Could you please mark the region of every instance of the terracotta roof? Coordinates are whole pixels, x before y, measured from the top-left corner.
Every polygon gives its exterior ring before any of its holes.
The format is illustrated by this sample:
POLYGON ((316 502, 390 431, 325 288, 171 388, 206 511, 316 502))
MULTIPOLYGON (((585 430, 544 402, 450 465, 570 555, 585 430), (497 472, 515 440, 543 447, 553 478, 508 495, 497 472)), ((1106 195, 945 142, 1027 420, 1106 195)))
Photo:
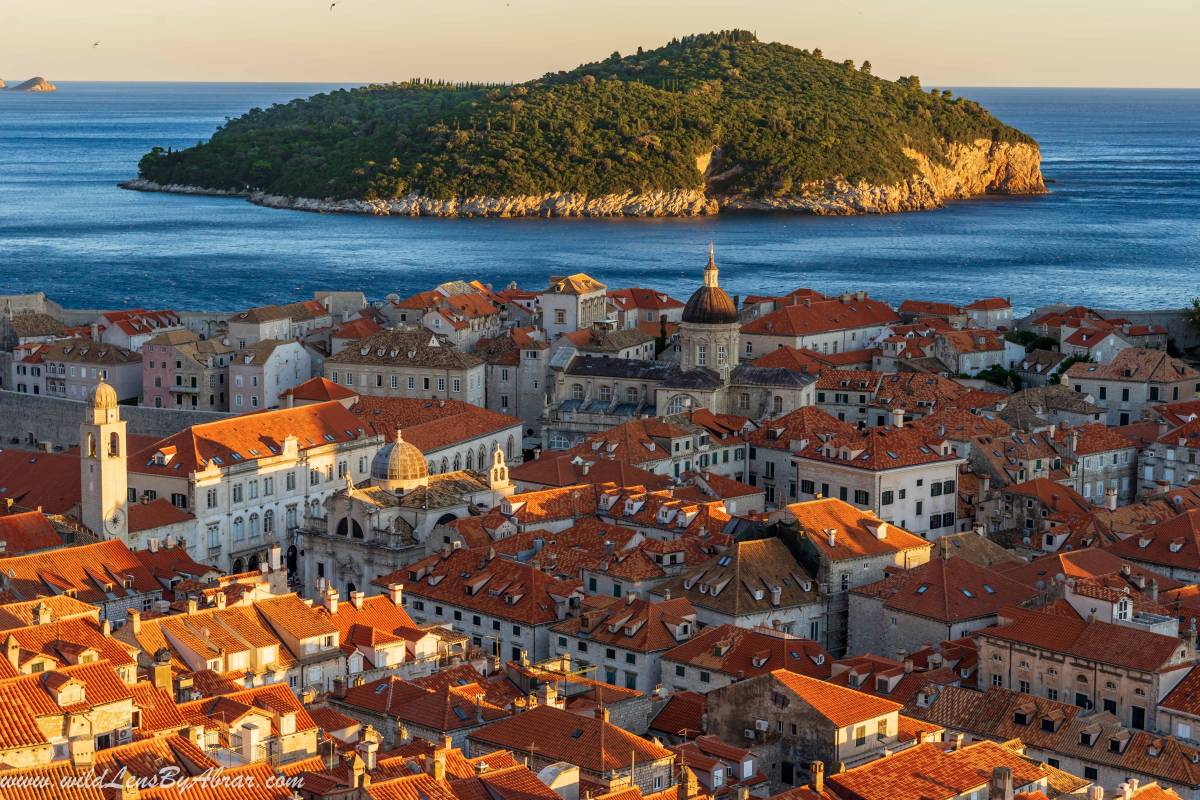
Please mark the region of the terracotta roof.
POLYGON ((782 634, 724 624, 703 629, 690 640, 675 647, 662 655, 662 659, 738 678, 747 678, 781 669, 818 678, 830 676, 832 659, 820 644, 812 640, 782 634))
POLYGON ((764 421, 758 428, 746 436, 747 440, 757 447, 790 450, 795 442, 798 448, 800 442, 818 442, 822 436, 851 435, 855 433, 854 426, 839 420, 816 406, 805 406, 776 418, 764 421))
POLYGON ((324 402, 291 408, 262 411, 195 425, 145 448, 130 457, 131 470, 139 473, 169 475, 185 477, 192 472, 202 470, 210 463, 227 467, 261 458, 270 458, 282 453, 287 438, 294 437, 300 450, 337 443, 355 442, 363 437, 362 422, 339 402, 324 402), (156 454, 165 463, 155 463, 156 454))
POLYGON ((96 543, 0 559, 0 569, 7 577, 7 588, 16 598, 24 600, 72 590, 80 601, 102 604, 111 599, 125 597, 138 593, 160 592, 161 586, 151 573, 121 540, 109 540, 96 543), (125 585, 126 581, 132 581, 128 589, 125 585))
POLYGON ((826 560, 833 561, 890 554, 903 550, 933 548, 931 543, 895 525, 883 522, 871 512, 862 510, 846 502, 831 497, 788 505, 787 509, 796 519, 800 526, 801 532, 826 560), (834 531, 834 545, 829 544, 829 531, 834 531))
POLYGON ((504 718, 513 713, 502 699, 491 696, 493 692, 487 681, 470 667, 441 673, 426 679, 407 681, 390 675, 349 689, 341 702, 350 707, 364 709, 437 731, 445 732, 476 727, 482 723, 504 718))
POLYGON ((1114 428, 1098 422, 1077 427, 1063 424, 1055 430, 1053 440, 1058 444, 1066 446, 1073 440, 1076 444, 1075 449, 1068 451, 1070 455, 1076 456, 1091 455, 1135 448, 1136 444, 1114 428))
POLYGON ((628 768, 632 763, 673 759, 671 751, 608 722, 582 716, 552 707, 542 705, 477 730, 468 735, 471 741, 506 748, 517 754, 534 753, 540 758, 567 762, 593 773, 605 773, 628 768))
MULTIPOLYGON (((393 441, 397 430, 401 430, 405 441, 414 445, 423 453, 429 454, 456 444, 492 435, 496 436, 508 430, 523 426, 519 418, 460 401, 414 398, 395 398, 360 396, 350 411, 358 420, 358 424, 370 433, 380 434, 388 441, 393 441)), ((484 472, 489 464, 477 464, 476 469, 484 472)), ((489 447, 488 460, 492 456, 489 447)))
POLYGON ((633 308, 644 311, 663 311, 671 309, 683 309, 684 303, 663 292, 647 288, 631 287, 620 289, 609 289, 607 293, 609 299, 621 309, 633 308))
POLYGON ((141 354, 117 345, 96 342, 85 338, 75 338, 73 339, 57 340, 45 345, 41 351, 41 359, 46 362, 59 362, 102 365, 116 365, 140 363, 142 359, 141 354))
POLYGON ((805 606, 818 602, 818 592, 813 579, 796 560, 783 542, 777 538, 733 542, 728 552, 714 557, 700 566, 686 570, 678 576, 658 586, 653 590, 656 595, 687 598, 694 606, 734 616, 805 606))
POLYGON ((129 666, 137 662, 129 647, 114 638, 104 636, 98 624, 91 615, 84 617, 76 617, 8 630, 2 635, 5 642, 11 637, 19 645, 22 664, 36 656, 48 657, 61 667, 69 665, 78 653, 84 650, 94 650, 99 659, 106 660, 114 666, 129 666))
POLYGON ((904 300, 899 306, 897 310, 902 313, 937 316, 954 316, 963 314, 962 307, 943 302, 918 300, 904 300))
POLYGON ((361 316, 333 326, 332 337, 353 340, 363 339, 380 331, 382 327, 374 320, 368 317, 361 316))
POLYGON ((621 598, 593 596, 586 598, 580 616, 568 619, 552 627, 552 632, 576 636, 583 635, 590 641, 644 653, 660 652, 676 646, 681 639, 689 638, 695 627, 695 611, 686 599, 679 598, 654 602, 633 597, 621 598))
POLYGON ((180 713, 174 700, 166 690, 160 689, 147 682, 139 682, 130 687, 134 703, 140 711, 139 732, 144 734, 183 729, 187 722, 180 713))
POLYGON ((666 703, 650 723, 650 730, 673 736, 681 736, 689 739, 704 732, 704 716, 706 712, 707 702, 705 695, 690 691, 682 691, 671 695, 666 703))
POLYGON ((9 321, 11 328, 18 339, 29 338, 58 336, 63 334, 66 330, 66 326, 59 320, 47 314, 36 312, 14 314, 9 321))
POLYGON ((532 625, 553 623, 563 618, 567 599, 580 592, 580 581, 556 579, 533 567, 503 558, 489 558, 486 551, 459 549, 451 552, 448 557, 441 554, 433 555, 412 564, 391 575, 376 579, 375 584, 404 583, 406 592, 413 597, 445 602, 457 606, 532 625))
POLYGON ((270 305, 252 308, 234 315, 231 321, 257 323, 285 319, 300 321, 318 318, 329 315, 329 311, 317 300, 306 300, 283 305, 270 305))
POLYGON ((324 402, 332 400, 343 400, 357 397, 358 394, 323 377, 314 377, 284 392, 282 396, 286 397, 290 396, 296 400, 314 402, 324 402))
POLYGON ((354 365, 377 365, 401 367, 432 367, 448 369, 468 369, 484 363, 479 357, 461 350, 426 331, 383 330, 353 344, 326 359, 326 366, 354 365))
POLYGON ((1003 607, 1027 602, 1037 596, 1038 592, 1030 586, 1016 581, 996 571, 955 556, 938 558, 909 570, 899 571, 877 582, 853 589, 852 593, 881 599, 883 608, 932 619, 947 624, 992 617, 1003 607))
POLYGON ((607 286, 581 272, 566 276, 550 276, 550 286, 543 292, 549 294, 563 294, 576 295, 605 290, 607 286))
POLYGON ((855 469, 878 471, 960 460, 945 438, 918 428, 871 427, 866 430, 834 435, 826 438, 810 439, 804 448, 796 451, 796 457, 810 461, 835 463, 855 469))
POLYGON ((1031 763, 1017 753, 992 742, 983 741, 950 752, 940 743, 926 743, 847 771, 827 776, 826 783, 843 800, 947 800, 980 788, 986 788, 995 767, 1003 766, 1012 770, 1014 787, 1020 787, 1040 781, 1046 776, 1041 767, 1031 763))
POLYGON ((1011 494, 1034 499, 1044 507, 1052 512, 1067 516, 1090 516, 1093 506, 1072 488, 1046 478, 1035 478, 1035 479, 1006 487, 1004 491, 1011 494))
POLYGON ((1162 591, 1168 591, 1183 585, 1179 582, 1121 558, 1110 550, 1093 547, 1041 556, 1029 562, 998 566, 997 569, 1008 577, 1029 586, 1048 590, 1060 574, 1067 578, 1079 580, 1107 582, 1112 579, 1119 580, 1122 587, 1137 579, 1148 583, 1155 580, 1162 591))
POLYGON ((642 485, 652 489, 664 489, 673 483, 669 477, 655 474, 622 460, 598 457, 591 458, 571 453, 556 454, 551 452, 543 452, 540 458, 528 461, 512 468, 509 474, 511 480, 548 487, 559 487, 575 485, 588 481, 599 483, 611 482, 621 486, 642 485))
POLYGON ((1047 651, 1066 654, 1082 660, 1099 662, 1147 672, 1166 671, 1177 667, 1181 643, 1178 638, 1140 630, 1132 627, 1097 621, 1090 622, 1057 614, 1009 607, 1001 612, 1000 624, 981 630, 978 635, 1019 643, 1047 651))
POLYGON ((63 541, 49 520, 43 513, 32 511, 28 512, 0 515, 0 541, 3 545, 2 555, 9 556, 19 555, 34 551, 63 546, 63 541))
POLYGON ((752 362, 755 366, 767 368, 781 368, 804 374, 816 374, 829 367, 833 366, 835 362, 827 355, 808 348, 798 348, 788 345, 775 349, 757 358, 752 362))
POLYGON ((575 519, 596 514, 598 509, 598 488, 590 483, 514 494, 502 503, 505 515, 511 517, 517 524, 528 525, 566 519, 575 519))
POLYGON ((0 502, 11 499, 18 506, 28 509, 39 508, 47 514, 65 514, 77 508, 81 501, 79 455, 60 453, 34 453, 16 450, 0 450, 0 502))
POLYGON ((880 326, 899 321, 899 317, 893 309, 884 302, 870 298, 858 299, 853 297, 849 300, 840 298, 804 301, 782 307, 742 326, 742 334, 777 336, 804 336, 830 331, 880 326))
POLYGON ((1106 380, 1145 383, 1170 383, 1182 381, 1194 381, 1200 378, 1200 374, 1185 363, 1169 355, 1165 351, 1140 348, 1128 348, 1117 353, 1108 364, 1076 363, 1066 370, 1066 377, 1073 379, 1106 380))
POLYGON ((968 310, 1000 310, 1012 308, 1010 301, 1006 298, 998 297, 977 300, 963 307, 968 310))
POLYGON ((65 595, 53 595, 27 601, 0 604, 0 632, 33 625, 35 612, 41 605, 49 614, 51 621, 61 621, 67 619, 90 619, 95 622, 99 622, 99 609, 95 606, 65 595))
POLYGON ((913 670, 906 672, 904 662, 869 654, 861 656, 843 659, 834 663, 832 675, 827 679, 831 682, 903 704, 909 703, 921 690, 930 686, 959 685, 966 680, 956 667, 946 666, 919 670, 913 657, 913 670))
POLYGON ((183 509, 177 507, 163 497, 146 502, 131 503, 128 507, 128 529, 131 534, 188 522, 195 519, 194 515, 183 509))
POLYGON ((776 669, 770 673, 770 679, 794 693, 815 711, 839 728, 874 719, 901 710, 901 704, 784 669, 776 669))
POLYGON ((1189 570, 1200 569, 1200 509, 1192 508, 1179 515, 1147 528, 1140 533, 1108 546, 1107 550, 1116 556, 1170 568, 1189 570))

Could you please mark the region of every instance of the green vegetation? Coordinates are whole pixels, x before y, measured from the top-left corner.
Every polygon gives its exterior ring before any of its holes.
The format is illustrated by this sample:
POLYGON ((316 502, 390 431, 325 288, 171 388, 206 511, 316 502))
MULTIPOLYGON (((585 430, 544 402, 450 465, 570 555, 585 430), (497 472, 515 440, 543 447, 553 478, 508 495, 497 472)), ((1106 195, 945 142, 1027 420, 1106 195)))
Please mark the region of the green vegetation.
POLYGON ((1013 330, 1004 334, 1007 340, 1023 346, 1028 353, 1037 350, 1059 351, 1058 341, 1048 336, 1041 336, 1031 331, 1021 330, 1013 330))
POLYGON ((1078 355, 1074 355, 1065 359, 1050 377, 1049 382, 1051 384, 1059 383, 1063 374, 1072 366, 1077 363, 1093 363, 1093 359, 1089 356, 1078 355))
POLYGON ((1015 391, 1021 391, 1023 382, 1019 374, 1014 371, 999 365, 994 365, 980 371, 974 377, 988 382, 1003 388, 1009 388, 1015 391))
POLYGON ((935 90, 923 92, 916 76, 890 82, 870 75, 870 64, 834 63, 814 52, 758 41, 751 33, 737 30, 679 38, 660 48, 607 59, 516 85, 454 84, 424 80, 338 91, 246 113, 220 127, 209 141, 176 153, 156 147, 140 161, 140 177, 159 182, 320 198, 390 199, 414 192, 442 199, 462 196, 532 194, 560 191, 596 194, 706 187, 702 160, 715 155, 706 178, 713 194, 771 197, 797 193, 804 183, 838 177, 890 184, 913 174, 914 166, 903 150, 907 146, 942 161, 949 144, 980 139, 1029 142, 1029 137, 1001 123, 977 103, 935 90))

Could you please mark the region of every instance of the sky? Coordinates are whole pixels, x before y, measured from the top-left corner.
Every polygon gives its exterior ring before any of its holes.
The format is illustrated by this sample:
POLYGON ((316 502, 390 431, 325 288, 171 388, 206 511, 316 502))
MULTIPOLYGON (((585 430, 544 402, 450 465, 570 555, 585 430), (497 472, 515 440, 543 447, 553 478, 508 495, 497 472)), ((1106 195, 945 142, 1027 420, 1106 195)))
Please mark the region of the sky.
POLYGON ((35 3, 0 0, 0 76, 11 83, 37 74, 53 80, 265 81, 356 83, 434 77, 456 80, 518 81, 640 47, 652 48, 678 35, 737 27, 756 31, 760 39, 822 50, 828 59, 871 60, 875 74, 889 78, 916 73, 925 85, 1011 86, 1200 87, 1200 1, 1191 0, 1005 0, 1001 3, 978 0, 609 0, 422 0, 339 0, 331 11, 328 0, 39 0, 35 3))

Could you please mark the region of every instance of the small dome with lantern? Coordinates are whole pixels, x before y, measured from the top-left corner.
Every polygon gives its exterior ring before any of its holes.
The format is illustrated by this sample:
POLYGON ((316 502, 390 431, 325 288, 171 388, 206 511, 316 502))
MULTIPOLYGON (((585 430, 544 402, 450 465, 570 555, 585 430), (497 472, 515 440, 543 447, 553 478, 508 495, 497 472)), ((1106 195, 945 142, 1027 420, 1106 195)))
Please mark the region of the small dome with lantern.
POLYGON ((681 319, 682 323, 721 325, 732 324, 740 321, 736 305, 728 293, 718 285, 718 269, 715 263, 714 248, 710 245, 709 261, 704 272, 704 285, 695 291, 686 303, 681 319))
POLYGON ((404 440, 398 429, 395 441, 381 448, 371 462, 371 478, 374 485, 395 492, 404 492, 422 486, 428 485, 429 477, 428 467, 423 453, 414 445, 404 440))

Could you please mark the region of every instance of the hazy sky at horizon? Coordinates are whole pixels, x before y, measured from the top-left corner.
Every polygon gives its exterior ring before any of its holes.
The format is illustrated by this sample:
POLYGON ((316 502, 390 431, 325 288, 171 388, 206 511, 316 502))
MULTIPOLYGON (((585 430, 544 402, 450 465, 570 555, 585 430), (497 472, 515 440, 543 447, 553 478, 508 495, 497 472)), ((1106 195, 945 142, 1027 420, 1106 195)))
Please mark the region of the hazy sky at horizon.
POLYGON ((733 27, 756 30, 760 39, 822 50, 829 59, 869 59, 880 77, 918 74, 925 85, 1200 87, 1200 3, 1195 0, 1147 0, 1139 5, 1117 0, 1008 0, 1002 4, 968 0, 856 0, 814 3, 803 0, 687 0, 464 0, 417 4, 402 0, 340 0, 331 13, 328 0, 43 0, 33 4, 0 1, 0 76, 11 82, 39 74, 53 80, 281 81, 351 83, 429 76, 457 80, 521 80, 643 46, 651 49, 677 35, 733 27))

